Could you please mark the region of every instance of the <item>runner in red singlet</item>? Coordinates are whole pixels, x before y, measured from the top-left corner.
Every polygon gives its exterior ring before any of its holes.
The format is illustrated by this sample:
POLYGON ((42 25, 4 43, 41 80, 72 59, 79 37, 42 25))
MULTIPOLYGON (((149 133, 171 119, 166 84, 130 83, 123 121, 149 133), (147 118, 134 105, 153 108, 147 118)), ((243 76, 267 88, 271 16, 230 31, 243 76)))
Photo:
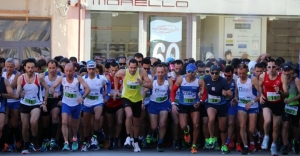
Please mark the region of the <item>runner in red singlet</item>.
POLYGON ((273 132, 272 134, 273 140, 271 148, 271 155, 275 156, 279 154, 277 154, 277 150, 276 143, 279 135, 279 131, 280 125, 282 121, 282 117, 284 110, 284 104, 283 99, 287 97, 288 97, 289 92, 288 91, 287 80, 286 76, 278 72, 274 59, 270 59, 268 60, 267 69, 268 71, 263 74, 260 75, 259 82, 259 92, 262 93, 262 94, 260 98, 260 103, 262 104, 264 120, 264 131, 265 135, 261 147, 262 149, 266 149, 268 148, 269 136, 270 125, 273 117, 273 132))

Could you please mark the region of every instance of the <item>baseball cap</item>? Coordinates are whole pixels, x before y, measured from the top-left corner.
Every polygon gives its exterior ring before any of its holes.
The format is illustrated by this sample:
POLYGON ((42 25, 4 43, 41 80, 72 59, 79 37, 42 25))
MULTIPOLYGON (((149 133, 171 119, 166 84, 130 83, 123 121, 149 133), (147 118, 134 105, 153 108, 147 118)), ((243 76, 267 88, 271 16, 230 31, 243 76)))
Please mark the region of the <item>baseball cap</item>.
POLYGON ((186 71, 195 71, 197 68, 195 64, 193 63, 189 63, 186 68, 186 71))
POLYGON ((170 57, 169 56, 166 60, 166 63, 170 63, 174 61, 175 61, 175 59, 170 57))
POLYGON ((93 60, 89 60, 87 63, 87 68, 96 68, 96 64, 93 60))
POLYGON ((288 71, 293 70, 293 67, 289 64, 285 63, 285 65, 284 63, 282 67, 283 71, 288 71))
POLYGON ((212 65, 210 69, 210 71, 211 71, 215 70, 220 71, 220 67, 217 65, 212 65))

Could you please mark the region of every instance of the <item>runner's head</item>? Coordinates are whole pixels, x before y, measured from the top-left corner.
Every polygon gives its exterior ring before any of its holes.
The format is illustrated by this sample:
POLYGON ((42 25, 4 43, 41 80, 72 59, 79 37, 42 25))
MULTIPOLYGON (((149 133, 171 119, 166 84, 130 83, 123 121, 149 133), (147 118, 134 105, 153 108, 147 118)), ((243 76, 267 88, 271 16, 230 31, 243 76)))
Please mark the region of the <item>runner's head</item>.
POLYGON ((139 53, 137 53, 134 55, 134 59, 138 62, 138 67, 142 67, 142 61, 144 57, 143 58, 143 54, 139 53))
POLYGON ((135 59, 131 59, 129 62, 128 66, 129 70, 129 73, 132 75, 134 75, 136 72, 138 68, 138 61, 135 59))
POLYGON ((156 66, 155 71, 156 76, 161 79, 164 79, 165 74, 166 76, 166 71, 163 65, 161 64, 160 64, 156 66))
POLYGON ((196 76, 196 72, 197 68, 195 64, 193 63, 189 63, 186 67, 186 76, 191 76, 192 77, 196 76))
POLYGON ((292 65, 291 65, 287 63, 286 63, 282 65, 282 69, 283 73, 287 78, 288 79, 292 78, 293 76, 294 69, 293 69, 292 65))
POLYGON ((259 77, 264 71, 264 65, 261 63, 257 63, 255 66, 255 73, 256 77, 259 77))
POLYGON ((183 63, 181 60, 175 60, 174 63, 174 70, 177 75, 182 75, 183 63))
POLYGON ((120 67, 126 67, 126 57, 125 56, 121 56, 119 57, 118 58, 118 63, 120 67))
POLYGON ((65 69, 64 67, 66 77, 70 78, 74 77, 75 72, 74 68, 73 63, 69 63, 65 65, 65 69))
POLYGON ((217 65, 212 65, 210 68, 210 74, 212 78, 213 81, 217 81, 220 75, 220 67, 217 65))
MULTIPOLYGON (((112 76, 116 76, 115 75, 119 69, 119 65, 115 62, 111 62, 113 63, 110 63, 110 72, 112 76)), ((125 64, 126 64, 126 63, 125 62, 125 64)))
POLYGON ((240 78, 240 79, 244 80, 248 78, 248 73, 247 75, 248 71, 248 66, 246 64, 242 63, 243 64, 239 64, 238 67, 238 75, 240 78))
POLYGON ((32 76, 34 73, 35 68, 36 64, 36 60, 33 58, 29 58, 25 60, 24 63, 23 67, 24 67, 26 73, 30 76, 32 76))
POLYGON ((233 66, 229 65, 225 67, 224 72, 224 76, 227 81, 231 81, 233 77, 234 71, 234 70, 233 66))
POLYGON ((148 71, 149 73, 151 65, 151 60, 147 58, 144 58, 142 61, 142 66, 146 71, 149 75, 148 71))
POLYGON ((6 71, 8 74, 12 74, 13 73, 15 69, 15 65, 14 60, 13 58, 8 58, 5 62, 5 67, 6 71))
POLYGON ((49 60, 47 64, 48 72, 51 74, 55 74, 57 71, 58 66, 58 62, 54 60, 49 60))
POLYGON ((88 60, 90 61, 87 61, 87 66, 86 66, 88 74, 91 76, 94 76, 96 73, 96 69, 95 71, 96 67, 96 63, 92 60, 88 60))
POLYGON ((275 60, 271 58, 270 60, 269 58, 267 65, 267 69, 270 74, 276 74, 277 72, 277 67, 275 63, 275 60))

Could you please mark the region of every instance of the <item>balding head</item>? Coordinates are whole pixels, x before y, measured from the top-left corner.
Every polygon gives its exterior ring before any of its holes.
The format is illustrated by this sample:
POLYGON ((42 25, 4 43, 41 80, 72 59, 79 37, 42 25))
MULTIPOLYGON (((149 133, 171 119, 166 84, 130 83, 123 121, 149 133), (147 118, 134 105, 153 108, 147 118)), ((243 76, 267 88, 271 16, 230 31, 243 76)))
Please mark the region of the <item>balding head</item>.
POLYGON ((64 68, 66 76, 69 78, 73 77, 74 75, 74 67, 72 63, 69 63, 65 65, 65 70, 64 68))

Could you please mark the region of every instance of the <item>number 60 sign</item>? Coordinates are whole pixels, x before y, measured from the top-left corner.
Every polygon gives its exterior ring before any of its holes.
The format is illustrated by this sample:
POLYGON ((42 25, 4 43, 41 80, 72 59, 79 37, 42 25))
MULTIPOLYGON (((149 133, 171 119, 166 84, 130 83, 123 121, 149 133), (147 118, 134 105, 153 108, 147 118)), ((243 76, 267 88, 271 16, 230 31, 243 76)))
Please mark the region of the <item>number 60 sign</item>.
POLYGON ((164 43, 160 42, 158 43, 154 46, 152 56, 159 59, 163 62, 165 62, 165 60, 169 57, 176 59, 179 59, 180 51, 179 46, 175 43, 171 43, 166 49, 166 45, 164 43), (174 49, 174 52, 171 51, 174 49), (160 48, 160 52, 159 50, 160 48))

